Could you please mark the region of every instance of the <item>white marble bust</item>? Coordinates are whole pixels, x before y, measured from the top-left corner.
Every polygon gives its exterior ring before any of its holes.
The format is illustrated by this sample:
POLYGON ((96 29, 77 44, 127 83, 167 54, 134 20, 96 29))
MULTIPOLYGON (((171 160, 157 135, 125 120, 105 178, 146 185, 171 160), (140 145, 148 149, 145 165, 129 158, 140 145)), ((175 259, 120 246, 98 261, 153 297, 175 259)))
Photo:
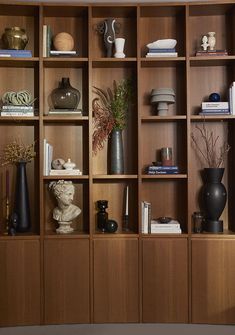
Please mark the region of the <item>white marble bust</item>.
POLYGON ((74 197, 75 189, 74 184, 70 181, 58 180, 60 181, 54 181, 49 184, 49 188, 53 193, 57 200, 58 206, 54 208, 53 213, 53 218, 58 222, 59 226, 56 230, 56 232, 62 234, 70 233, 74 230, 71 226, 73 220, 81 213, 81 209, 77 206, 72 203, 74 197))

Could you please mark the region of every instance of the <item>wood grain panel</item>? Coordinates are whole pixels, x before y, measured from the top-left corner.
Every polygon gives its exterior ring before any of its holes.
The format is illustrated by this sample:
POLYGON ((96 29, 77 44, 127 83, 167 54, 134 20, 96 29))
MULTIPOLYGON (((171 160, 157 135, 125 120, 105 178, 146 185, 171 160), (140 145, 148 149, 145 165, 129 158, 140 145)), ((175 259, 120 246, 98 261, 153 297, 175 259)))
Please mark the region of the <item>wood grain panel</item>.
POLYGON ((188 269, 187 244, 187 239, 180 239, 159 238, 155 239, 144 239, 143 242, 143 322, 188 322, 188 277, 187 273, 188 269))
POLYGON ((234 240, 226 239, 201 239, 192 241, 192 323, 231 324, 235 324, 235 269, 234 265, 235 253, 235 245, 234 240))
POLYGON ((31 241, 17 240, 11 241, 0 241, 0 262, 1 266, 0 277, 0 325, 4 326, 35 325, 40 324, 40 248, 39 241, 31 241))
POLYGON ((109 322, 138 322, 138 317, 139 309, 138 304, 139 300, 138 283, 138 239, 100 239, 94 240, 94 322, 98 323, 109 322))
POLYGON ((89 240, 74 240, 70 239, 68 240, 46 240, 45 243, 44 259, 45 277, 45 324, 78 323, 90 323, 89 298, 90 297, 89 290, 89 240))

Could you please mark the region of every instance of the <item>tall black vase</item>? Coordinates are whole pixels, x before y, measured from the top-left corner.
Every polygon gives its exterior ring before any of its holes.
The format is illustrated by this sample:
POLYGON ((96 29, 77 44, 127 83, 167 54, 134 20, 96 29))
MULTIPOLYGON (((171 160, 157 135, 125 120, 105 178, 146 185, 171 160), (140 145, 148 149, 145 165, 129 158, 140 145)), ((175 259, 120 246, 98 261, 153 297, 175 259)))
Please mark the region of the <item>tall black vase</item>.
POLYGON ((219 219, 223 211, 226 204, 227 197, 227 193, 225 187, 221 182, 224 172, 224 168, 205 168, 204 171, 205 183, 202 190, 202 196, 205 218, 204 231, 215 233, 223 231, 223 221, 219 219))
POLYGON ((110 174, 123 174, 124 172, 124 164, 123 147, 122 130, 117 129, 113 129, 111 133, 110 144, 110 174))
POLYGON ((21 162, 16 163, 17 170, 16 177, 15 200, 14 207, 14 213, 16 214, 17 218, 17 223, 16 228, 17 232, 27 232, 31 229, 30 213, 29 198, 27 181, 26 168, 26 162, 23 161, 21 162))

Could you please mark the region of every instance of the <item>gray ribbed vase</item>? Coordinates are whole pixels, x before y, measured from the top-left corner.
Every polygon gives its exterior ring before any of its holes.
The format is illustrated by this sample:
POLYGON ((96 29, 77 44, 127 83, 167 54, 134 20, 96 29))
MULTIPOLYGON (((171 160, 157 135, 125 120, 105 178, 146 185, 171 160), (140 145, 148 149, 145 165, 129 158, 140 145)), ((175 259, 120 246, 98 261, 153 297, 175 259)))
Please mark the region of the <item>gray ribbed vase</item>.
POLYGON ((111 143, 110 154, 110 174, 123 174, 124 172, 124 164, 123 149, 122 130, 118 130, 114 129, 111 134, 111 140, 110 138, 111 143))

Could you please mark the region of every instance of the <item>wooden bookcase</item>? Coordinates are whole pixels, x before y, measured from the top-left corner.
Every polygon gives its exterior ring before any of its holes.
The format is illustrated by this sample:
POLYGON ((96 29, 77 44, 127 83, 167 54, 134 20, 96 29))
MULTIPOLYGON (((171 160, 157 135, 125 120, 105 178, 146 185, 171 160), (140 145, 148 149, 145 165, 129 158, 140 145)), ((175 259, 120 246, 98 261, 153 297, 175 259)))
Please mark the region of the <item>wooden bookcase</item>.
MULTIPOLYGON (((0 326, 8 326, 41 324, 141 322, 148 323, 156 322, 230 324, 235 324, 235 297, 233 260, 235 256, 235 230, 234 211, 235 191, 233 179, 235 164, 234 153, 235 115, 203 117, 198 115, 201 103, 212 92, 219 92, 223 100, 227 101, 228 88, 235 76, 235 3, 231 0, 205 2, 122 4, 102 4, 13 2, 1 1, 0 10, 0 33, 8 26, 20 26, 25 28, 29 37, 28 49, 32 50, 32 58, 0 58, 0 97, 7 91, 29 90, 36 99, 35 105, 39 112, 38 116, 24 118, 0 117, 0 150, 14 138, 20 137, 26 144, 35 141, 36 158, 27 166, 32 224, 31 233, 14 236, 4 236, 4 222, 6 214, 5 197, 5 167, 0 172, 1 204, 0 221, 0 326), (202 168, 191 145, 191 132, 204 121, 207 127, 216 131, 222 141, 228 139, 231 149, 225 163, 224 183, 228 193, 228 201, 223 213, 224 232, 220 234, 193 234, 192 213, 199 210, 198 197, 202 183, 200 172, 202 168), (114 79, 133 78, 135 98, 128 115, 128 123, 123 135, 125 170, 123 175, 110 175, 107 164, 107 145, 96 155, 92 155, 92 137, 93 129, 92 114, 93 86, 104 88, 111 86, 114 79), (51 180, 72 179, 76 189, 74 202, 82 209, 82 213, 74 223, 75 233, 68 235, 56 235, 52 212, 56 202, 47 188, 51 180), (84 112, 82 116, 52 116, 47 113, 51 105, 50 94, 62 77, 69 77, 71 84, 82 92, 79 108, 84 112), (64 30, 72 35, 79 53, 78 57, 43 57, 43 24, 51 26, 53 35, 64 30), (181 235, 165 234, 141 234, 141 203, 144 199, 152 204, 152 217, 171 216, 180 222, 182 230, 181 235), (108 17, 114 17, 121 26, 118 36, 126 38, 125 59, 106 58, 102 38, 94 27, 108 17), (43 142, 44 138, 54 146, 54 157, 71 158, 83 172, 82 176, 54 177, 43 175, 43 142), (173 147, 173 162, 179 166, 180 174, 151 176, 144 174, 144 166, 158 159, 159 150, 166 146, 173 147), (160 87, 172 87, 176 93, 176 103, 170 106, 168 116, 158 116, 150 103, 151 89, 160 87), (146 58, 146 44, 155 40, 165 38, 176 38, 178 57, 146 58), (107 199, 109 218, 118 221, 118 231, 113 234, 98 232, 96 218, 96 201, 103 198, 107 199), (227 49, 229 56, 195 57, 195 52, 200 46, 201 36, 209 31, 215 31, 218 49, 227 49), (130 232, 123 232, 123 208, 124 190, 128 184, 130 193, 129 210, 130 232)), ((10 211, 14 202, 15 169, 12 165, 10 172, 10 211)))

